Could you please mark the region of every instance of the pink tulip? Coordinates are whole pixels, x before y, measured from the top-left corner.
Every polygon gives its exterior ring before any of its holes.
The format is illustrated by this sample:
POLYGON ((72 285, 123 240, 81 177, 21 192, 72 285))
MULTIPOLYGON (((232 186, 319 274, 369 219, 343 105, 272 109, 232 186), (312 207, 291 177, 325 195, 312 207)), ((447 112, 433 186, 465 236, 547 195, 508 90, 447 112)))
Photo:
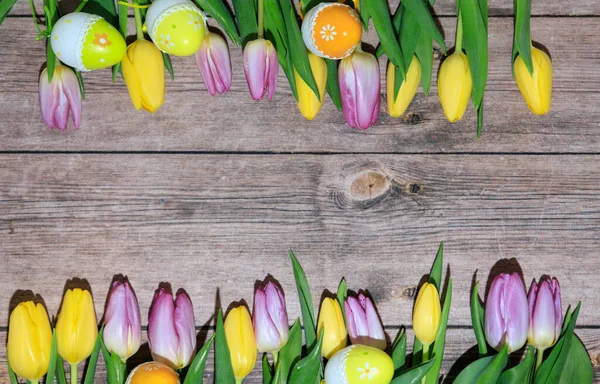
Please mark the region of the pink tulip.
POLYGON ((124 362, 139 350, 141 342, 141 335, 142 331, 141 327, 140 314, 138 303, 134 293, 130 285, 127 281, 123 282, 118 281, 113 283, 106 307, 104 323, 103 339, 108 351, 118 356, 124 362))
POLYGON ((356 50, 353 54, 341 60, 338 71, 339 82, 342 101, 342 109, 347 122, 352 128, 357 127, 363 130, 367 129, 377 121, 379 115, 380 101, 380 88, 379 69, 378 62, 374 55, 356 50))
POLYGON ((39 98, 42 117, 45 123, 51 128, 58 128, 62 130, 66 129, 70 112, 72 115, 75 128, 79 128, 81 119, 82 98, 77 78, 72 69, 62 65, 57 61, 51 81, 48 81, 48 73, 46 67, 42 72, 39 79, 39 98))
POLYGON ((484 328, 486 338, 489 344, 496 350, 501 350, 507 343, 509 353, 522 348, 526 341, 529 323, 528 307, 527 298, 523 281, 517 273, 510 274, 501 274, 495 277, 492 282, 486 302, 484 328))
POLYGON ((379 318, 371 299, 360 293, 357 298, 349 296, 344 303, 349 336, 353 344, 361 344, 384 350, 386 347, 386 339, 382 324, 379 318))
POLYGON ((189 364, 194 354, 196 346, 196 340, 195 323, 192 304, 187 294, 182 293, 178 295, 175 301, 170 293, 162 287, 154 299, 149 318, 148 331, 148 339, 151 352, 154 360, 168 365, 175 369, 181 369, 189 364))
POLYGON ((529 311, 529 324, 528 337, 529 343, 542 350, 546 349, 555 344, 561 333, 563 319, 562 314, 562 306, 559 281, 556 278, 542 277, 539 284, 534 280, 530 288, 528 297, 529 311))
POLYGON ((251 95, 254 100, 261 100, 267 91, 267 97, 270 101, 274 94, 277 83, 278 65, 278 59, 276 50, 272 43, 266 39, 259 38, 248 43, 244 49, 243 53, 244 69, 246 78, 251 95))
POLYGON ((200 48, 195 55, 195 60, 204 82, 210 95, 221 94, 230 89, 232 81, 232 71, 228 47, 226 41, 218 34, 210 32, 205 35, 204 41, 200 48))
POLYGON ((289 326, 284 297, 280 287, 272 282, 267 282, 265 285, 260 287, 256 290, 254 298, 253 325, 257 347, 260 352, 278 352, 287 342, 289 338, 289 326))

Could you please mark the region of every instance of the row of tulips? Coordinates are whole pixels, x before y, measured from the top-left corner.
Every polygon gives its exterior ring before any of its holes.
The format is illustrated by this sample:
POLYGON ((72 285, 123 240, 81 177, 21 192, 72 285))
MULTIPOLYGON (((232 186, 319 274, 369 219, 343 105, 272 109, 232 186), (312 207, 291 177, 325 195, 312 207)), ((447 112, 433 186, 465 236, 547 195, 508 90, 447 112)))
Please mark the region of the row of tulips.
MULTIPOLYGON (((77 382, 77 369, 81 362, 89 358, 85 383, 93 383, 98 355, 102 350, 110 383, 148 384, 201 383, 208 351, 215 342, 215 383, 240 383, 255 368, 258 352, 263 353, 263 382, 273 384, 287 383, 300 384, 315 383, 323 378, 327 384, 437 383, 444 351, 446 330, 452 293, 452 280, 448 279, 445 290, 441 289, 444 247, 440 247, 427 281, 420 287, 413 310, 413 329, 415 336, 411 365, 406 354, 407 335, 402 328, 392 345, 388 344, 385 330, 372 300, 363 290, 350 295, 343 279, 335 296, 325 295, 315 323, 311 295, 304 271, 292 253, 291 258, 302 311, 305 348, 299 318, 290 329, 284 294, 279 284, 269 277, 256 286, 252 315, 246 305, 233 303, 224 320, 218 310, 215 333, 198 349, 192 301, 183 290, 174 297, 166 288, 159 288, 154 297, 148 320, 147 337, 153 361, 140 364, 126 374, 126 363, 140 348, 142 341, 142 322, 136 297, 128 281, 122 278, 114 282, 108 295, 102 328, 98 329, 93 300, 89 290, 77 288, 67 290, 53 330, 44 306, 30 301, 22 302, 11 312, 7 346, 9 370, 35 384, 47 374, 45 383, 66 383, 63 364, 63 358, 71 366, 71 383, 77 382), (440 298, 441 291, 445 291, 443 302, 440 298)), ((583 345, 573 332, 579 308, 563 316, 559 282, 544 276, 539 283, 534 280, 527 296, 522 278, 516 274, 503 273, 493 278, 483 310, 475 286, 472 299, 472 315, 481 358, 469 365, 456 378, 456 383, 556 383, 566 376, 573 383, 592 383, 591 362, 583 345), (521 349, 528 339, 530 345, 523 362, 507 369, 509 354, 521 349), (533 349, 537 349, 537 364, 533 363, 533 349), (495 354, 488 352, 488 345, 499 352, 495 354)))

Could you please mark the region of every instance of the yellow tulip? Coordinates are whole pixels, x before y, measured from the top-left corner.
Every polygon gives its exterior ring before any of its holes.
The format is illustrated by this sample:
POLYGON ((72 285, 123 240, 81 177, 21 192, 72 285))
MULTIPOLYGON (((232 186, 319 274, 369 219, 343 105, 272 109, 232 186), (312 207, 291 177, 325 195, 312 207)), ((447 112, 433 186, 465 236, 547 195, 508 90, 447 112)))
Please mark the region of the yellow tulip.
POLYGON ((514 64, 514 75, 518 86, 530 110, 536 114, 541 115, 546 114, 550 109, 552 89, 552 63, 548 55, 544 52, 536 48, 532 47, 531 52, 533 67, 533 74, 529 73, 523 60, 520 55, 516 57, 514 64))
POLYGON ((441 309, 440 301, 437 289, 433 284, 425 283, 419 291, 413 311, 413 328, 415 335, 421 342, 425 346, 431 345, 435 340, 440 325, 441 309))
POLYGON ((8 359, 12 368, 17 375, 35 383, 44 376, 48 371, 50 359, 52 339, 52 332, 47 313, 42 304, 35 304, 31 301, 27 301, 18 304, 10 315, 7 348, 8 359))
POLYGON ((450 122, 454 122, 462 118, 466 110, 472 89, 472 80, 467 56, 463 53, 459 51, 449 56, 441 65, 438 75, 438 93, 442 108, 447 118, 450 122))
POLYGON ((67 290, 64 297, 60 313, 58 315, 56 326, 57 350, 59 355, 73 366, 86 359, 90 356, 95 345, 98 334, 98 330, 94 304, 90 292, 79 288, 67 290))
POLYGON ((321 304, 317 326, 317 334, 320 334, 322 329, 324 328, 324 334, 322 348, 322 356, 328 359, 332 357, 335 353, 347 346, 347 332, 344 321, 339 302, 334 299, 326 297, 321 304))
POLYGON ((416 56, 413 56, 405 79, 403 80, 395 100, 394 99, 395 66, 390 62, 387 69, 387 103, 389 116, 398 117, 404 113, 413 99, 417 91, 421 76, 421 65, 416 56))
POLYGON ((231 361, 235 378, 240 381, 252 371, 255 365, 257 357, 257 348, 254 335, 252 320, 246 306, 239 306, 231 310, 227 316, 224 323, 224 329, 228 347, 230 351, 231 361))
POLYGON ((131 99, 137 111, 142 107, 149 112, 154 112, 164 103, 165 85, 164 62, 160 50, 151 42, 143 39, 139 39, 128 46, 126 54, 122 61, 123 76, 131 99))
POLYGON ((308 51, 308 56, 312 72, 319 91, 320 101, 313 91, 302 79, 296 70, 294 68, 294 73, 298 96, 298 107, 302 115, 308 120, 312 120, 317 115, 321 108, 325 93, 327 78, 327 66, 324 59, 308 51))

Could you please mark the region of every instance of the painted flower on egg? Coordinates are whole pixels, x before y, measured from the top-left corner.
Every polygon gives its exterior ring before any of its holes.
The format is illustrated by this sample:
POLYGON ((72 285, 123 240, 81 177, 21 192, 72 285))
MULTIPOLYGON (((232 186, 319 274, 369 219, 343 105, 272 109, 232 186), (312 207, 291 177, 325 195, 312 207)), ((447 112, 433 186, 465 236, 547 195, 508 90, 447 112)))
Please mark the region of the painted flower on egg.
POLYGON ((346 5, 338 3, 321 3, 310 10, 304 18, 302 25, 302 33, 305 44, 310 51, 316 55, 321 57, 333 59, 341 59, 351 54, 360 43, 362 35, 362 28, 358 15, 354 9, 346 5))
POLYGON ((149 35, 160 50, 166 53, 178 56, 189 56, 195 54, 200 47, 203 41, 206 29, 205 19, 203 14, 190 0, 155 0, 148 10, 146 17, 146 24, 149 35))
POLYGON ((60 61, 80 71, 88 71, 110 67, 120 62, 125 55, 126 45, 122 36, 116 28, 99 16, 81 12, 75 12, 66 15, 59 19, 52 29, 51 38, 51 47, 60 61))
POLYGON ((387 384, 392 380, 394 371, 394 365, 392 359, 384 352, 376 348, 355 344, 339 351, 329 360, 325 368, 325 382, 328 384, 387 384))

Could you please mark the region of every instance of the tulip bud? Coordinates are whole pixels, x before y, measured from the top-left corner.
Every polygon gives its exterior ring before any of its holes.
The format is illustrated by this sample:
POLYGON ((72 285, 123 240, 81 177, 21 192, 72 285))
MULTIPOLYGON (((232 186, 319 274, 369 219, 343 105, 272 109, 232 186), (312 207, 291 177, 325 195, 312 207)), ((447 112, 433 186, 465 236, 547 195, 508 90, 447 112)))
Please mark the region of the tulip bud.
POLYGON ((314 78, 319 92, 319 99, 305 81, 300 76, 294 68, 294 73, 298 97, 298 107, 302 115, 308 120, 314 119, 320 110, 323 102, 327 79, 327 65, 324 59, 308 51, 308 56, 311 69, 314 78))
POLYGON ((563 321, 560 288, 559 281, 555 278, 542 278, 539 284, 534 280, 530 288, 528 297, 529 319, 528 341, 532 345, 541 350, 547 349, 555 344, 560 335, 563 321))
POLYGON ((380 85, 378 61, 374 55, 360 51, 355 51, 353 54, 341 60, 338 71, 339 83, 342 102, 342 108, 347 124, 352 127, 357 127, 363 130, 367 129, 377 121, 379 115, 380 99, 380 85))
POLYGON ((51 128, 58 128, 62 130, 66 129, 70 112, 72 115, 75 128, 79 128, 81 119, 82 98, 78 80, 72 69, 62 65, 57 60, 54 70, 53 76, 51 81, 48 80, 48 72, 46 67, 42 72, 39 79, 39 99, 42 117, 45 123, 51 128))
POLYGON ((194 354, 196 346, 196 341, 195 322, 192 304, 188 296, 184 293, 178 294, 174 302, 172 295, 166 289, 161 288, 155 297, 150 313, 148 327, 148 340, 153 360, 164 363, 174 369, 180 369, 186 367, 190 362, 194 354))
POLYGON ((420 340, 423 345, 430 345, 435 341, 440 324, 441 310, 439 295, 435 285, 426 282, 419 290, 413 311, 413 329, 416 337, 420 340))
POLYGON ((257 348, 252 325, 252 320, 246 306, 240 306, 230 310, 224 322, 224 329, 231 359, 234 375, 237 380, 241 380, 247 376, 253 369, 255 365, 257 357, 257 348))
POLYGON ((277 85, 278 63, 277 53, 272 43, 268 40, 261 38, 248 42, 245 47, 243 53, 244 69, 247 82, 250 92, 252 98, 257 101, 262 99, 266 91, 268 100, 272 99, 277 85))
POLYGON ((548 55, 544 52, 532 46, 531 53, 533 68, 533 73, 530 74, 520 54, 515 59, 513 68, 516 82, 530 110, 536 114, 541 115, 546 114, 550 109, 552 90, 552 63, 548 55))
POLYGON ((133 104, 137 111, 143 108, 149 112, 154 112, 164 103, 165 86, 164 63, 162 55, 159 49, 152 42, 142 39, 135 41, 127 47, 126 54, 122 61, 122 66, 123 76, 133 104))
POLYGON ((62 306, 56 322, 57 352, 60 356, 72 365, 75 365, 88 358, 91 354, 95 345, 98 334, 98 329, 94 305, 90 291, 78 288, 67 290, 63 298, 62 306))
POLYGON ((279 351, 286 343, 289 337, 289 326, 284 297, 280 287, 274 283, 269 281, 264 286, 260 287, 256 290, 254 298, 253 325, 257 347, 260 352, 269 352, 274 353, 279 351))
POLYGON ((124 362, 139 350, 141 342, 141 325, 139 308, 137 300, 133 291, 130 285, 127 281, 123 282, 115 281, 111 289, 106 307, 104 325, 103 337, 104 343, 108 351, 118 356, 124 362))
POLYGON ((384 331, 380 320, 371 299, 360 293, 357 298, 351 296, 346 299, 345 306, 346 317, 348 328, 348 333, 353 344, 361 344, 384 350, 386 346, 386 340, 384 331))
POLYGON ((438 95, 445 115, 450 122, 454 122, 462 118, 466 110, 472 89, 472 80, 467 56, 462 52, 455 52, 447 58, 441 64, 438 75, 438 95))
POLYGON ((204 82, 210 95, 221 94, 230 89, 232 81, 232 71, 228 47, 226 41, 218 34, 210 32, 205 35, 204 42, 195 54, 195 60, 204 82))
POLYGON ((526 343, 528 328, 528 304, 524 285, 521 279, 517 273, 508 274, 504 273, 495 277, 492 282, 486 302, 484 326, 485 335, 488 342, 493 348, 499 351, 507 344, 509 353, 520 349, 526 343))
POLYGON ((20 377, 37 382, 48 372, 51 352, 52 332, 47 313, 42 304, 34 304, 32 301, 20 302, 10 315, 7 348, 8 360, 14 372, 20 377))
POLYGON ((394 100, 395 67, 391 62, 388 64, 387 73, 387 99, 388 113, 393 117, 399 117, 405 112, 416 94, 419 84, 421 76, 421 66, 420 62, 416 56, 413 56, 408 70, 406 76, 402 82, 396 98, 394 100))
POLYGON ((347 345, 347 334, 341 309, 339 302, 333 298, 325 297, 322 302, 319 313, 317 328, 317 334, 320 334, 323 328, 324 332, 322 348, 322 356, 328 359, 347 345))

